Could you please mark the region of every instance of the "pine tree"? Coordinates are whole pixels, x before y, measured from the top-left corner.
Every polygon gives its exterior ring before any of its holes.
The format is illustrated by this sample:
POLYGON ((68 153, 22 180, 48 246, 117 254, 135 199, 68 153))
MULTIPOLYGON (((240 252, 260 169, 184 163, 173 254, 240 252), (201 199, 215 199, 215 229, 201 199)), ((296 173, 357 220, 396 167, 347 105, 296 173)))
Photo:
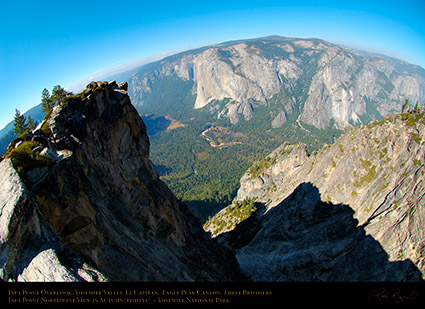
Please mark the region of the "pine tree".
POLYGON ((419 103, 417 100, 414 110, 415 113, 419 113, 420 109, 419 108, 419 103))
POLYGON ((50 95, 49 91, 45 88, 43 89, 42 94, 42 110, 45 116, 49 115, 55 105, 56 105, 69 95, 72 95, 72 92, 67 91, 59 85, 55 85, 52 91, 52 95, 50 95))
POLYGON ((54 106, 54 105, 49 92, 45 87, 42 92, 42 112, 46 115, 49 113, 54 106))
POLYGON ((59 85, 56 85, 53 87, 51 99, 54 105, 55 105, 62 101, 64 98, 72 93, 67 91, 59 85))
POLYGON ((23 115, 21 115, 20 111, 17 109, 15 109, 14 124, 14 132, 19 136, 24 134, 28 132, 29 131, 29 127, 25 116, 23 115))
POLYGON ((33 120, 31 117, 32 116, 28 116, 27 122, 29 130, 35 130, 36 126, 37 128, 38 122, 33 120))
POLYGON ((403 113, 408 112, 409 105, 408 104, 408 99, 406 99, 402 107, 402 111, 401 112, 403 113))

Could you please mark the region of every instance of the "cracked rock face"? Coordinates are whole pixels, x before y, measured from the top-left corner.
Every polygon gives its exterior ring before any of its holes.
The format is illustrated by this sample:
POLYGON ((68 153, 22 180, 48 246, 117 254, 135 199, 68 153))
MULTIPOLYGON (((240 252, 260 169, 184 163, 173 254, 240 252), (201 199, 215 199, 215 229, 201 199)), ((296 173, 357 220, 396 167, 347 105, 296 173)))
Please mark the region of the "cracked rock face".
POLYGON ((22 178, 16 171, 11 158, 4 159, 0 164, 0 174, 2 185, 0 192, 1 278, 6 281, 228 281, 241 279, 235 258, 208 236, 187 209, 160 180, 149 158, 149 142, 144 123, 132 105, 127 94, 127 84, 93 82, 80 94, 69 97, 54 108, 43 134, 29 137, 43 142, 43 152, 53 158, 47 166, 44 174, 35 179, 22 178))

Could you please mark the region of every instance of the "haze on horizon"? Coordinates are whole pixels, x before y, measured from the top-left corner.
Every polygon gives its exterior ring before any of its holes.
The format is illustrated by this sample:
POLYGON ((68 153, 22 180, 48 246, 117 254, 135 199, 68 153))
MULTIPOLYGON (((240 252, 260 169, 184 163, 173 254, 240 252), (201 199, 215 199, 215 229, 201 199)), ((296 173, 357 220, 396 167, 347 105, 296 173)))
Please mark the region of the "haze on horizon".
POLYGON ((210 3, 183 1, 171 3, 135 1, 131 0, 121 3, 103 0, 63 2, 51 1, 36 2, 23 0, 19 2, 11 1, 4 3, 0 16, 0 24, 3 30, 0 40, 0 90, 2 94, 0 101, 0 128, 12 120, 16 108, 23 112, 40 103, 41 91, 45 88, 51 90, 57 83, 68 89, 77 88, 92 78, 105 77, 111 73, 155 60, 183 50, 227 41, 276 35, 291 37, 324 39, 332 43, 380 53, 425 67, 425 21, 423 17, 425 2, 420 0, 392 1, 358 1, 350 4, 337 1, 282 1, 217 1, 210 3))

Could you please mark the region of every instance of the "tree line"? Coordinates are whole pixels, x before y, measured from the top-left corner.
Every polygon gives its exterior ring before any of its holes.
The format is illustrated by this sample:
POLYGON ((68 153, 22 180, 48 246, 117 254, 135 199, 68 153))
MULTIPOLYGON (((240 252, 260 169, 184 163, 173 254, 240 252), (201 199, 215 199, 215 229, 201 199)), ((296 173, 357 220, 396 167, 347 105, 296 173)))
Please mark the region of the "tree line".
MULTIPOLYGON (((43 89, 41 98, 42 106, 42 111, 44 114, 44 119, 48 118, 50 115, 55 105, 56 105, 69 95, 72 95, 72 92, 69 92, 59 85, 55 85, 52 90, 52 94, 50 94, 49 90, 45 88, 43 89)), ((25 137, 28 133, 36 128, 39 123, 30 117, 31 116, 26 117, 17 109, 15 109, 14 124, 14 133, 16 133, 19 138, 25 137)))
POLYGON ((402 108, 401 113, 410 112, 419 113, 419 102, 417 101, 414 108, 412 109, 409 104, 409 100, 407 99, 406 99, 402 106, 402 108))

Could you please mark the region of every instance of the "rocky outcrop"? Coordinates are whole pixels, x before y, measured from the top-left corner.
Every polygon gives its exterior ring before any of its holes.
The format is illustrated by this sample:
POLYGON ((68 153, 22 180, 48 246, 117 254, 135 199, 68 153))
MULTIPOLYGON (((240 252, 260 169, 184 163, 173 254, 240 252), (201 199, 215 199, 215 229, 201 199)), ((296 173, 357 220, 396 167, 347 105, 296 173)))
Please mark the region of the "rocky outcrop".
POLYGON ((82 93, 68 97, 54 108, 50 117, 22 142, 14 144, 0 164, 0 174, 2 185, 0 190, 1 224, 1 278, 6 281, 227 281, 240 279, 237 262, 232 255, 210 239, 186 208, 160 180, 149 158, 149 142, 144 124, 127 96, 127 83, 92 82, 82 93), (43 169, 36 176, 28 177, 34 169, 43 169))
MULTIPOLYGON (((421 273, 410 260, 389 262, 387 254, 376 240, 365 232, 363 226, 359 226, 357 220, 353 218, 353 211, 349 206, 342 204, 335 204, 322 201, 318 189, 310 183, 302 183, 295 189, 293 193, 279 204, 268 211, 261 219, 261 225, 257 225, 257 232, 250 242, 238 251, 237 257, 243 271, 254 281, 282 281, 286 282, 301 281, 320 281, 324 282, 339 281, 421 281, 421 273)), ((244 234, 248 228, 246 225, 238 228, 227 236, 228 241, 233 240, 232 233, 244 234)))
POLYGON ((282 112, 290 114, 295 113, 300 121, 322 129, 332 126, 339 128, 360 124, 365 124, 374 119, 381 119, 390 113, 399 112, 402 104, 406 98, 423 106, 425 98, 425 71, 421 68, 392 58, 370 54, 316 39, 305 39, 273 37, 230 42, 209 46, 172 56, 150 65, 143 67, 130 78, 131 95, 136 107, 144 113, 159 110, 157 105, 175 107, 177 103, 180 108, 209 109, 215 118, 228 117, 232 124, 237 123, 242 116, 246 120, 251 119, 256 112, 256 107, 264 105, 281 116, 269 124, 276 129, 284 120, 282 112), (158 91, 157 87, 171 89, 169 97, 162 91, 158 91), (272 108, 269 103, 274 100, 278 100, 278 106, 272 108))
POLYGON ((105 281, 103 274, 83 261, 73 252, 67 249, 54 231, 37 209, 37 206, 13 165, 11 159, 5 159, 0 164, 0 178, 2 182, 0 197, 1 214, 0 219, 1 236, 0 240, 1 244, 1 279, 11 281, 105 281))
MULTIPOLYGON (((250 168, 242 178, 236 201, 251 201, 267 207, 266 212, 252 212, 256 218, 257 231, 244 246, 237 248, 237 257, 243 270, 255 280, 296 280, 296 274, 303 273, 300 280, 400 280, 417 278, 410 266, 403 268, 409 263, 425 275, 425 254, 424 250, 425 230, 423 226, 425 199, 425 152, 424 148, 425 124, 425 109, 389 116, 382 121, 352 129, 331 144, 308 156, 304 145, 282 145, 267 157, 250 168), (368 266, 362 276, 352 268, 351 274, 343 272, 343 268, 359 267, 351 259, 351 252, 345 250, 349 247, 354 247, 357 240, 361 243, 370 236, 376 243, 370 241, 372 248, 358 244, 367 252, 379 252, 379 269, 371 262, 364 262, 368 266), (271 270, 264 275, 269 264, 275 265, 277 273, 271 270), (329 235, 331 233, 341 233, 340 238, 332 240, 329 235), (387 267, 401 267, 402 271, 386 271, 387 267), (305 262, 296 262, 297 253, 305 262), (315 271, 309 272, 304 269, 308 265, 315 271), (392 262, 410 262, 406 264, 392 264, 392 262), (409 268, 404 278, 402 272, 409 268), (382 263, 388 259, 391 263, 382 263), (349 253, 350 260, 345 260, 349 253)), ((239 220, 235 213, 235 207, 231 204, 204 226, 215 235, 232 230, 239 220), (232 225, 221 224, 232 221, 232 225)), ((231 247, 238 247, 232 234, 218 236, 231 247)), ((369 256, 365 254, 354 258, 362 261, 369 261, 369 256)))

